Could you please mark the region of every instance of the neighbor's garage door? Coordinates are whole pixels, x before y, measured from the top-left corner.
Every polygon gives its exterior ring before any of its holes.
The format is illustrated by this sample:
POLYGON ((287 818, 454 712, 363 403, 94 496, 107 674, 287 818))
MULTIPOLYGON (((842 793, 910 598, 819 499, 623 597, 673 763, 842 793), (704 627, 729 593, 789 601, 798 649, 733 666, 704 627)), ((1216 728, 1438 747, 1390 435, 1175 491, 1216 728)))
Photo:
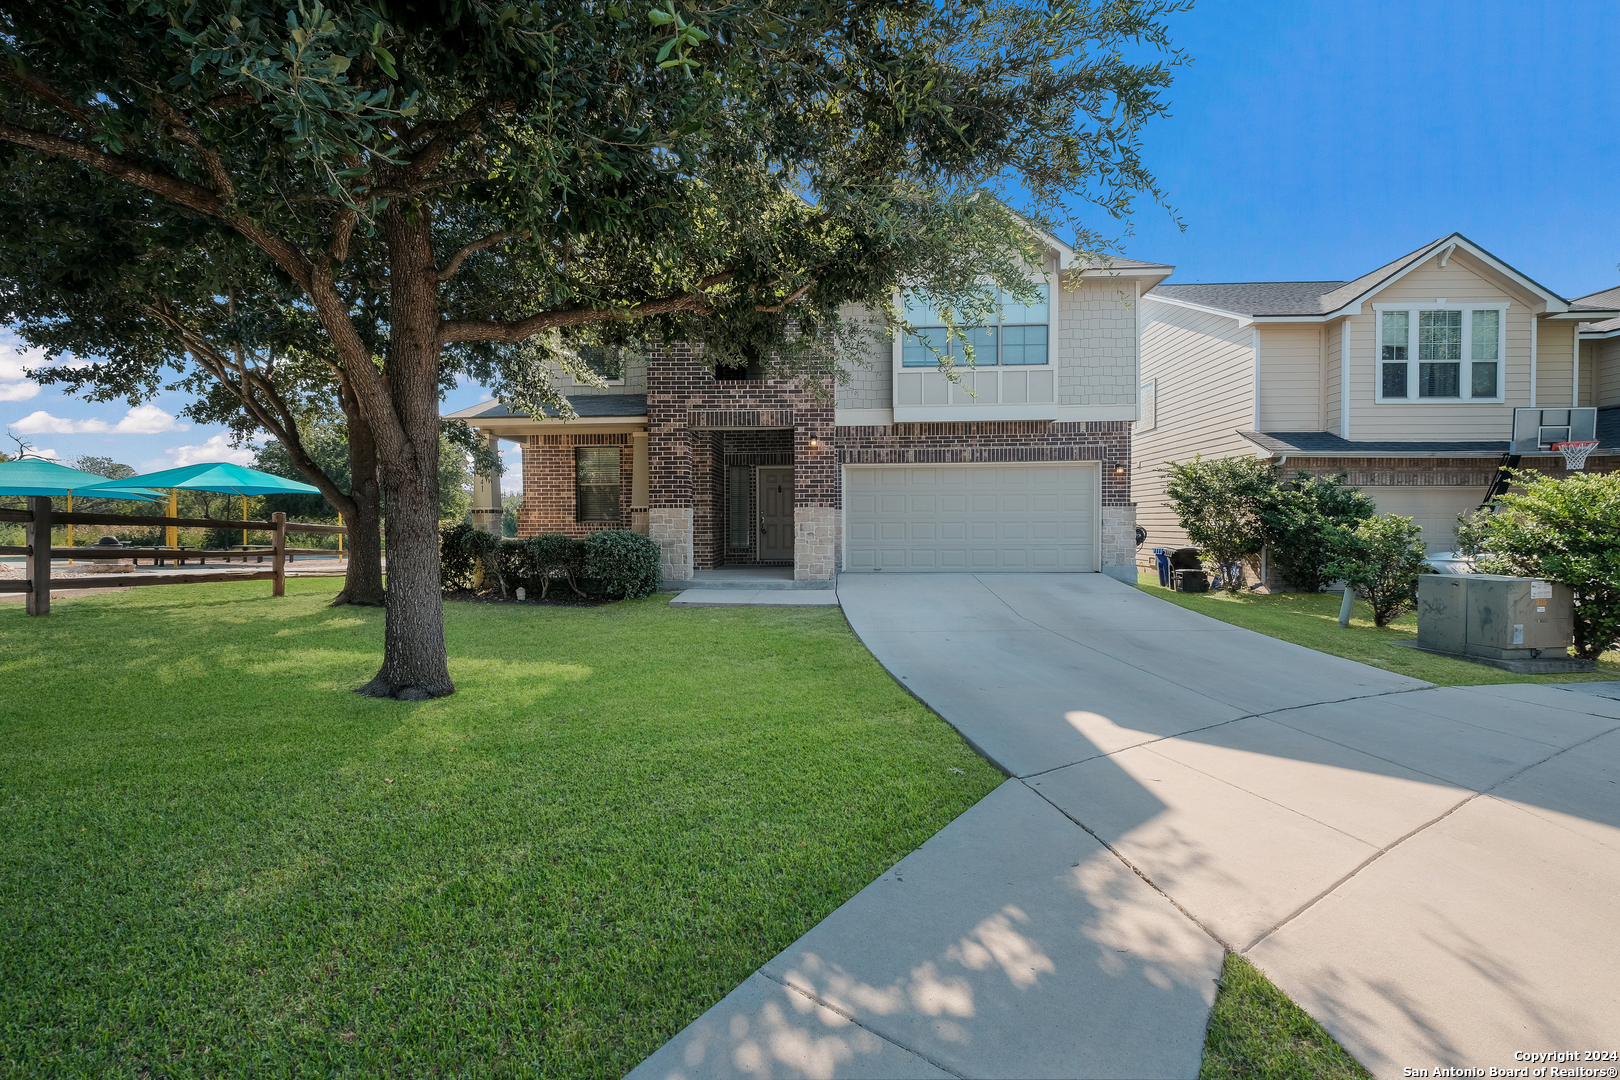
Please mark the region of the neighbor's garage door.
POLYGON ((1098 570, 1099 467, 1095 462, 1028 465, 846 466, 844 478, 845 571, 924 572, 954 571, 971 572, 1094 571, 1098 570))

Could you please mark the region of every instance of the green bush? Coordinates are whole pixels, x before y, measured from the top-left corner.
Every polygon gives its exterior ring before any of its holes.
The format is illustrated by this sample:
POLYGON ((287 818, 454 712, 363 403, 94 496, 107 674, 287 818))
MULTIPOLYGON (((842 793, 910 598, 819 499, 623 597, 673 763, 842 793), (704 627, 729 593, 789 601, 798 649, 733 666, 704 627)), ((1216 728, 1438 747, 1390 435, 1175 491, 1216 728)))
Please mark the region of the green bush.
POLYGON ((1237 592, 1243 585, 1243 562, 1250 556, 1257 555, 1263 546, 1264 533, 1254 508, 1276 486, 1272 469, 1252 456, 1205 460, 1200 456, 1190 463, 1172 463, 1160 470, 1166 479, 1166 495, 1187 537, 1220 573, 1227 592, 1237 592))
POLYGON ((612 599, 641 598, 656 592, 660 583, 660 548, 649 537, 623 530, 606 530, 590 534, 584 541, 586 570, 592 592, 612 599))
POLYGON ((578 582, 585 576, 587 561, 586 541, 551 532, 530 538, 523 543, 531 570, 526 576, 527 588, 538 588, 541 599, 546 598, 550 587, 558 578, 564 579, 576 594, 585 595, 578 582))
POLYGON ((1429 572, 1421 530, 1410 518, 1390 514, 1371 517, 1351 527, 1337 526, 1333 544, 1334 554, 1326 569, 1330 577, 1342 579, 1362 594, 1372 607, 1376 626, 1382 627, 1416 606, 1418 575, 1429 572))
POLYGON ((1351 528, 1376 514, 1376 506, 1370 498, 1345 482, 1345 475, 1323 480, 1300 470, 1294 480, 1274 484, 1258 491, 1254 512, 1272 564, 1284 582, 1302 592, 1319 593, 1335 578, 1326 570, 1332 558, 1339 528, 1351 528))
POLYGON ((1579 656, 1593 660, 1620 641, 1620 474, 1601 475, 1578 472, 1561 479, 1549 478, 1533 470, 1520 470, 1513 477, 1520 490, 1498 497, 1495 513, 1475 515, 1470 524, 1469 543, 1478 549, 1476 564, 1482 571, 1545 578, 1571 586, 1575 594, 1575 648, 1579 656))

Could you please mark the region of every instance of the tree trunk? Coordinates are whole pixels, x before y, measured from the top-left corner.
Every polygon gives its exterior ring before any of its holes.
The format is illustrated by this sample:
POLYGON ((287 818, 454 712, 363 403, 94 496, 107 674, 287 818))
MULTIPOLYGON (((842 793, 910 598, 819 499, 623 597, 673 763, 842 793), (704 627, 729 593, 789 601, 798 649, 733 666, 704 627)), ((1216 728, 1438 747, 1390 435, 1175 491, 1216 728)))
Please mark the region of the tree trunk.
POLYGON ((421 700, 452 694, 444 634, 438 530, 439 380, 440 336, 437 275, 431 243, 430 215, 424 206, 403 207, 393 202, 380 216, 390 255, 391 324, 386 379, 393 412, 404 440, 400 447, 386 446, 379 462, 387 506, 386 528, 388 563, 384 661, 376 677, 358 691, 366 696, 421 700))
POLYGON ((375 441, 359 410, 351 407, 350 396, 343 394, 347 422, 353 514, 352 520, 346 519, 349 554, 344 586, 331 605, 385 606, 381 540, 381 490, 378 475, 378 460, 375 441))

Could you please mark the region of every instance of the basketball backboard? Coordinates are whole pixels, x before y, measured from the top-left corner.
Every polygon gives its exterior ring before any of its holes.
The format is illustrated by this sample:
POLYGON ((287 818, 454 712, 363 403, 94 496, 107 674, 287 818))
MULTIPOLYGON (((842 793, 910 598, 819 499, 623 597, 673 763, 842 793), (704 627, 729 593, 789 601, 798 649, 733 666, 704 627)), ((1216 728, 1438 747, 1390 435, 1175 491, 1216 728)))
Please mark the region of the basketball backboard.
POLYGON ((1512 441, 1509 453, 1518 455, 1551 454, 1553 443, 1589 441, 1596 438, 1597 409, 1593 407, 1574 408, 1515 408, 1512 441))

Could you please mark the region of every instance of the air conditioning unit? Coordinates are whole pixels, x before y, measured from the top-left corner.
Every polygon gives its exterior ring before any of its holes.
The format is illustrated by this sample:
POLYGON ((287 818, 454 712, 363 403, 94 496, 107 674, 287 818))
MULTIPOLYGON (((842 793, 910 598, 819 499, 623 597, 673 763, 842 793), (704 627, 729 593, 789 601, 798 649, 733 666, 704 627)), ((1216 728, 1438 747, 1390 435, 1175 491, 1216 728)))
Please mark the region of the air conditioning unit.
POLYGON ((1498 575, 1467 574, 1459 575, 1419 575, 1417 648, 1472 660, 1518 673, 1536 673, 1593 670, 1594 661, 1571 658, 1566 651, 1574 642, 1573 593, 1569 586, 1540 579, 1498 575))

